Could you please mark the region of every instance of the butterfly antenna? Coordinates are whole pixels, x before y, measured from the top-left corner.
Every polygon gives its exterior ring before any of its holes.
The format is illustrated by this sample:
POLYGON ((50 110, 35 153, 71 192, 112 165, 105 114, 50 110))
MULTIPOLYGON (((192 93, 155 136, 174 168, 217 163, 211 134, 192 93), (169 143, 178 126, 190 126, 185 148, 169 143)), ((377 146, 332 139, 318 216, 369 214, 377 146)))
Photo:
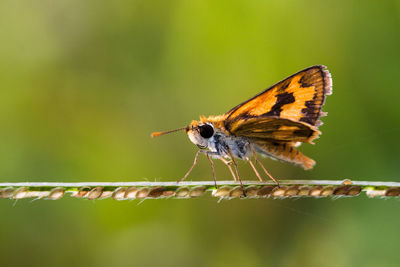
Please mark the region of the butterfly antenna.
POLYGON ((182 127, 184 128, 180 128, 172 130, 160 132, 155 132, 151 133, 151 136, 152 138, 167 134, 179 131, 188 129, 188 127, 182 127))

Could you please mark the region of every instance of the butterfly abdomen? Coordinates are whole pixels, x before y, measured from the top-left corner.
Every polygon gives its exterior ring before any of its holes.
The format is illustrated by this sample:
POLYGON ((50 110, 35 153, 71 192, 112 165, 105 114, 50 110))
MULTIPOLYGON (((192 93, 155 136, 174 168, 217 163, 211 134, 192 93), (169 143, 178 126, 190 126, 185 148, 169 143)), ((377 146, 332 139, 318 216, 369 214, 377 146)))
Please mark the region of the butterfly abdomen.
POLYGON ((257 148, 257 152, 273 158, 294 164, 300 166, 306 170, 311 169, 315 165, 315 161, 308 157, 303 154, 296 149, 295 146, 290 143, 286 143, 274 142, 267 143, 263 142, 263 143, 256 144, 258 149, 257 148))

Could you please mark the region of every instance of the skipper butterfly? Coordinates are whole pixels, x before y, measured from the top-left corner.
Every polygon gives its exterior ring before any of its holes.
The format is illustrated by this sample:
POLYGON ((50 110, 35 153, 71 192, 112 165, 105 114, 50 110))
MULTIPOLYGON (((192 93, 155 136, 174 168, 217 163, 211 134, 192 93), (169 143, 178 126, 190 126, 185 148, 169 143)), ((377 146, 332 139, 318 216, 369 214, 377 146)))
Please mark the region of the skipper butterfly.
POLYGON ((196 164, 200 153, 205 154, 210 162, 212 167, 214 181, 216 181, 213 162, 210 157, 219 159, 227 165, 235 181, 241 182, 235 158, 248 161, 261 183, 263 181, 251 158, 260 165, 264 172, 274 181, 278 184, 277 180, 270 175, 258 158, 258 154, 298 165, 307 170, 314 166, 315 161, 299 152, 296 148, 303 143, 312 143, 321 134, 318 128, 321 124, 320 117, 326 115, 321 109, 325 101, 326 96, 331 94, 332 90, 331 75, 325 66, 317 65, 303 70, 281 81, 246 101, 238 105, 223 115, 206 117, 201 116, 199 121, 193 120, 189 126, 169 131, 152 133, 152 137, 182 130, 186 132, 190 140, 200 148, 195 157, 193 165, 180 181, 185 180, 196 164), (233 164, 235 172, 231 169, 233 164))

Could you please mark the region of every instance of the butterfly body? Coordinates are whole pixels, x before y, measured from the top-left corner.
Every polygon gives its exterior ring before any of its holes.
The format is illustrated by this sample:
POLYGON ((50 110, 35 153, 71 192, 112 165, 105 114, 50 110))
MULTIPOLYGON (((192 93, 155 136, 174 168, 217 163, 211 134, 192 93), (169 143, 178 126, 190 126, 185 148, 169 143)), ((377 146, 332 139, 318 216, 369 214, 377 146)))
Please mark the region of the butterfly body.
MULTIPOLYGON (((279 142, 273 139, 269 140, 269 141, 253 139, 248 137, 239 136, 235 136, 229 133, 223 125, 220 120, 215 120, 214 117, 206 118, 202 117, 200 121, 193 121, 186 131, 190 140, 201 149, 201 152, 209 155, 215 159, 226 158, 228 159, 232 156, 244 160, 250 160, 254 152, 258 153, 263 156, 299 165, 306 169, 312 168, 315 162, 302 154, 294 148, 302 144, 299 142, 279 142), (213 133, 211 137, 206 136, 204 138, 200 129, 206 126, 212 127, 213 133)), ((320 132, 314 132, 318 134, 320 132)))
MULTIPOLYGON (((262 180, 250 159, 254 157, 271 179, 275 180, 266 170, 257 158, 258 154, 298 165, 306 169, 311 169, 316 162, 296 150, 301 143, 309 143, 313 144, 313 140, 319 137, 320 133, 318 128, 321 124, 319 118, 327 114, 321 111, 327 95, 331 94, 332 83, 330 74, 324 65, 316 65, 303 70, 283 80, 233 108, 225 114, 219 116, 201 117, 199 121, 193 120, 189 126, 177 130, 184 129, 188 135, 189 139, 201 149, 196 155, 194 164, 184 178, 188 175, 196 163, 199 152, 206 154, 208 158, 218 158, 228 165, 235 180, 239 177, 235 157, 249 162, 260 180, 262 180), (233 163, 236 169, 236 177, 229 165, 233 163)), ((153 133, 153 137, 170 132, 153 133)))

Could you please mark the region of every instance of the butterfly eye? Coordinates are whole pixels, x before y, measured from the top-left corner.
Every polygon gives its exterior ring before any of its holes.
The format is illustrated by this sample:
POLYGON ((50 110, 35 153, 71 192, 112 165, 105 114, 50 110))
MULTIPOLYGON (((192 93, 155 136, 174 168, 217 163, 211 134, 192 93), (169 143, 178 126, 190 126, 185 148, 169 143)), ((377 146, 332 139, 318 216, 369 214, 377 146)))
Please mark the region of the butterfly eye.
POLYGON ((213 136, 214 132, 214 131, 213 127, 207 124, 206 124, 199 126, 200 137, 201 135, 204 138, 209 138, 213 136))

